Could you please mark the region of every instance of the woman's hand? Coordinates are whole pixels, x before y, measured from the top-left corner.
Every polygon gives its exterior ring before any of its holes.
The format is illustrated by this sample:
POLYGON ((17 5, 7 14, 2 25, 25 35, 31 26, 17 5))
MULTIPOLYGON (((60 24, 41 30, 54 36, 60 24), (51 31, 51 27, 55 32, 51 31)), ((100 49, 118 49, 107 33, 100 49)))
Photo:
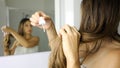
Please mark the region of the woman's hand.
POLYGON ((35 15, 34 13, 30 19, 31 23, 33 26, 38 26, 36 27, 42 28, 46 30, 47 30, 51 27, 52 23, 53 23, 51 18, 43 12, 41 10, 40 12, 36 12, 35 15), (43 25, 39 24, 39 18, 42 17, 43 17, 46 23, 42 26, 43 25))
POLYGON ((4 37, 3 42, 4 48, 8 48, 10 43, 9 37, 10 39, 10 34, 7 33, 4 37))
POLYGON ((2 26, 1 31, 2 29, 2 32, 6 33, 10 33, 12 29, 10 27, 6 26, 2 26))
POLYGON ((63 51, 67 59, 67 61, 70 61, 79 60, 79 46, 80 34, 75 27, 72 27, 68 25, 65 25, 60 31, 60 35, 62 39, 63 51))

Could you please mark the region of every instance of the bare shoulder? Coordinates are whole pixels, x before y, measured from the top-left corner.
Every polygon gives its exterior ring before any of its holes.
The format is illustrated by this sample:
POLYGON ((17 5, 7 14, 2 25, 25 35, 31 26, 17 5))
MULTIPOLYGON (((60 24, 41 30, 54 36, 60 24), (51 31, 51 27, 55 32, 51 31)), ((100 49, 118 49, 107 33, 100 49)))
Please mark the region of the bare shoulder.
POLYGON ((117 48, 112 50, 108 53, 108 57, 109 56, 112 58, 119 58, 120 60, 120 48, 117 48))
POLYGON ((120 68, 120 48, 116 48, 118 49, 112 49, 106 56, 105 58, 104 56, 104 61, 105 63, 109 63, 108 67, 109 66, 111 68, 120 68))
POLYGON ((114 59, 115 57, 118 58, 116 57, 120 58, 120 43, 119 43, 115 41, 113 43, 112 41, 112 45, 110 42, 109 47, 109 49, 108 47, 109 51, 107 55, 112 57, 111 58, 113 57, 114 59))

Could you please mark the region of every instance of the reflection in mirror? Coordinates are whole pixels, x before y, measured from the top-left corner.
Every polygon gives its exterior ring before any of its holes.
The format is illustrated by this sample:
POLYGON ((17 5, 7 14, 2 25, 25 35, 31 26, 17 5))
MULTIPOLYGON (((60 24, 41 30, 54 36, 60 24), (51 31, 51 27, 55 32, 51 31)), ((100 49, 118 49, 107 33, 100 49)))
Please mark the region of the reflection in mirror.
MULTIPOLYGON (((48 41, 46 33, 39 29, 35 27, 31 27, 30 22, 30 21, 26 19, 32 16, 31 15, 35 12, 41 10, 39 11, 43 11, 50 16, 53 20, 54 22, 54 0, 36 0, 32 1, 24 0, 5 0, 5 2, 7 9, 7 24, 4 25, 9 25, 8 30, 10 29, 14 30, 12 34, 11 33, 12 32, 8 32, 6 33, 10 33, 10 34, 11 35, 7 34, 4 36, 4 40, 3 44, 6 46, 2 47, 5 49, 0 50, 0 52, 4 53, 6 55, 13 54, 13 55, 33 53, 36 52, 48 51, 50 50, 48 45, 48 41), (22 37, 18 35, 19 31, 18 30, 20 25, 20 21, 24 21, 26 23, 24 24, 22 29, 24 29, 23 32, 23 33, 27 34, 27 36, 23 35, 22 37), (9 48, 9 53, 7 49, 9 48), (29 35, 26 33, 30 33, 29 35), (27 25, 27 29, 26 27, 27 25), (14 45, 15 44, 17 45, 14 45)), ((1 57, 3 55, 2 53, 1 57)))

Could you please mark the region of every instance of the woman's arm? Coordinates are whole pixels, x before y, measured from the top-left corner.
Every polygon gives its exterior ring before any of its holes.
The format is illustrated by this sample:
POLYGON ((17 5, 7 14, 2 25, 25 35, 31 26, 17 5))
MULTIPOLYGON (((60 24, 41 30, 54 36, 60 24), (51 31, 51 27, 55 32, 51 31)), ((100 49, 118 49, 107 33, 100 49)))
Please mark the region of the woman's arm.
MULTIPOLYGON (((49 42, 50 43, 58 37, 55 27, 51 18, 43 12, 41 10, 40 12, 36 12, 35 15, 34 13, 30 19, 31 20, 31 24, 34 26, 36 26, 40 28, 45 29, 47 32, 47 34, 49 42), (40 23, 39 25, 39 18, 42 17, 43 17, 46 22, 46 24, 42 26, 41 25, 40 23)), ((55 46, 50 44, 51 49, 53 46, 55 46)))
POLYGON ((81 68, 80 65, 79 57, 76 56, 76 58, 67 59, 67 68, 81 68))
POLYGON ((79 45, 80 41, 79 43, 80 39, 80 33, 76 30, 77 29, 68 25, 65 25, 60 31, 60 35, 62 36, 60 36, 62 39, 62 43, 63 51, 65 55, 67 62, 67 68, 80 68, 79 54, 79 45))
POLYGON ((24 47, 29 48, 33 47, 37 45, 39 41, 39 38, 37 37, 33 37, 29 40, 27 40, 23 37, 18 34, 18 33, 13 30, 10 31, 10 32, 19 43, 24 47))
POLYGON ((39 41, 39 38, 38 37, 34 37, 28 41, 29 40, 27 40, 16 32, 16 31, 9 27, 5 27, 3 26, 2 30, 5 32, 7 32, 13 35, 14 38, 24 47, 29 48, 33 47, 37 45, 39 41))
POLYGON ((57 40, 57 37, 58 37, 57 32, 56 33, 55 26, 53 24, 49 30, 47 30, 47 36, 48 36, 49 44, 50 45, 51 49, 53 48, 56 44, 54 44, 53 42, 57 42, 58 40, 57 40), (52 44, 51 44, 52 43, 52 44))

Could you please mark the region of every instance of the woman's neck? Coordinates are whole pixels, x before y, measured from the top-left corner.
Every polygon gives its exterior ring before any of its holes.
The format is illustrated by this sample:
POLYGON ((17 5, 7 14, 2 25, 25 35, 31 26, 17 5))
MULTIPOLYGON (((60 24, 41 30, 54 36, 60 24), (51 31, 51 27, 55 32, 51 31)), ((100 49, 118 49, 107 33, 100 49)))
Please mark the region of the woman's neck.
POLYGON ((33 36, 30 34, 25 34, 24 37, 25 39, 29 39, 33 36))

